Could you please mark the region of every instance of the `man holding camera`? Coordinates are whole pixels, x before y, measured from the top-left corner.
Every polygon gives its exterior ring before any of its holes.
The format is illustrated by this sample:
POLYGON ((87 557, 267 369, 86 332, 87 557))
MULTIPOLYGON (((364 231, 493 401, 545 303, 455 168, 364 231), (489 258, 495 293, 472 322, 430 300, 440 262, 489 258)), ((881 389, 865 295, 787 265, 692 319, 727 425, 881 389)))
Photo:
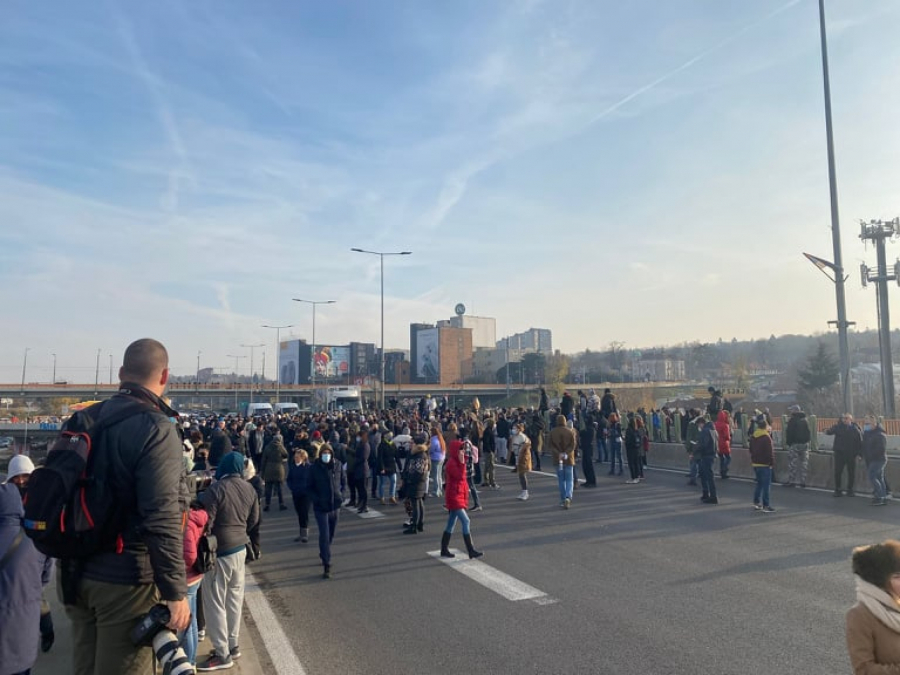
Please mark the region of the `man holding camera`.
POLYGON ((134 626, 160 601, 169 609, 170 619, 167 625, 173 631, 185 630, 190 621, 183 556, 183 523, 188 502, 181 443, 176 426, 169 420, 177 415, 162 399, 169 375, 167 350, 159 341, 141 338, 127 347, 119 373, 120 391, 102 406, 101 418, 121 411, 126 406, 145 406, 142 410, 103 430, 92 449, 95 476, 105 475, 105 486, 115 494, 123 528, 115 549, 98 552, 74 567, 79 568, 72 579, 72 564, 59 574, 60 595, 65 584, 76 583, 75 603, 65 607, 71 621, 75 675, 145 675, 151 672, 152 656, 150 647, 135 647, 130 636, 134 626))

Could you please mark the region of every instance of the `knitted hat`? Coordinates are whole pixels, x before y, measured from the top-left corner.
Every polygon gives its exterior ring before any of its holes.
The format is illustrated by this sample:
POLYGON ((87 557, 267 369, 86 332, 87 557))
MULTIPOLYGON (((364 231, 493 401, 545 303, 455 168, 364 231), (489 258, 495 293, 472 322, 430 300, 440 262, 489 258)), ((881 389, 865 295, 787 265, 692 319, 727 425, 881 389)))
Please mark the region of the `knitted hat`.
POLYGON ((7 474, 7 480, 20 475, 29 475, 34 471, 35 467, 31 459, 25 455, 15 455, 9 462, 7 474))

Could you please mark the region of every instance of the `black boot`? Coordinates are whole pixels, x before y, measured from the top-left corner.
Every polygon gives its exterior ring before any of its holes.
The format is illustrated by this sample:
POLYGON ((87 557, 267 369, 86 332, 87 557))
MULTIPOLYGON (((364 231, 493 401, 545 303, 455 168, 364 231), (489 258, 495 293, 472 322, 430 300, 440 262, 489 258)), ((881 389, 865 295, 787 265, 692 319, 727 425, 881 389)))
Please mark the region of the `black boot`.
POLYGON ((403 534, 416 534, 417 532, 416 526, 414 524, 410 524, 412 525, 405 527, 404 531, 403 529, 403 534))
POLYGON ((467 548, 468 554, 470 559, 474 558, 478 558, 483 557, 484 553, 475 549, 473 544, 472 539, 470 534, 465 534, 464 537, 465 544, 467 548))
POLYGON ((441 557, 450 558, 454 558, 455 554, 451 553, 448 548, 451 536, 451 533, 444 531, 442 535, 441 545, 441 549, 440 553, 441 557))
POLYGON ((322 577, 324 579, 330 579, 331 577, 331 566, 329 565, 324 565, 324 569, 322 577))

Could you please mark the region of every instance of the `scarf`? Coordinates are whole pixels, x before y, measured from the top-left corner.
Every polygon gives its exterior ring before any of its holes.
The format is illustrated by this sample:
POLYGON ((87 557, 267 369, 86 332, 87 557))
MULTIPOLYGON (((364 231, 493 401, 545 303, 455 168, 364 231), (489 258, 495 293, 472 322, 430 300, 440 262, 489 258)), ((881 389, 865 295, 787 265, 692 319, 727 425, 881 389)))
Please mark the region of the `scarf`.
POLYGON ((896 633, 900 633, 900 605, 895 598, 882 589, 867 582, 856 575, 856 582, 857 600, 863 605, 882 623, 888 628, 896 633))

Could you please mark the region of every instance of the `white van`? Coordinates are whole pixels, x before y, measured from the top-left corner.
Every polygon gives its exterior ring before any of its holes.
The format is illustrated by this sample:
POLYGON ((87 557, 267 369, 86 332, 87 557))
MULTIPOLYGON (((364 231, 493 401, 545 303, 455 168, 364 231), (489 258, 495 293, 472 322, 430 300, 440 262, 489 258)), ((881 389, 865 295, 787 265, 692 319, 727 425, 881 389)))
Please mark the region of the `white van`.
POLYGON ((273 415, 274 411, 272 405, 269 403, 250 403, 246 405, 245 416, 248 417, 253 417, 269 415, 273 415))
POLYGON ((291 415, 295 415, 299 413, 300 409, 298 404, 293 402, 280 402, 275 404, 274 408, 276 413, 291 415))

